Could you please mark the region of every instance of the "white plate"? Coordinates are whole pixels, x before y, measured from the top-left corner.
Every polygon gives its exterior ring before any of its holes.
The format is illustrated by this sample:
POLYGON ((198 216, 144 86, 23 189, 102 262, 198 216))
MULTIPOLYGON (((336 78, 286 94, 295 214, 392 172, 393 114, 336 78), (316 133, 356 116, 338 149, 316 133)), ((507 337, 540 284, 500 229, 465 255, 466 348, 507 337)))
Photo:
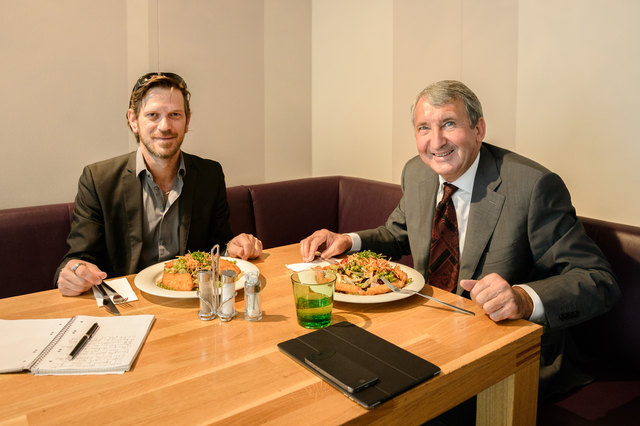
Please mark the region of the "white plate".
MULTIPOLYGON (((165 261, 157 264, 149 266, 135 276, 134 283, 138 289, 146 293, 158 296, 173 298, 197 298, 197 291, 182 291, 170 290, 159 287, 155 284, 162 279, 165 261)), ((259 269, 251 263, 244 260, 227 257, 220 257, 224 259, 234 262, 244 274, 235 283, 235 290, 243 289, 245 280, 244 273, 251 272, 255 272, 259 273, 259 269)))
MULTIPOLYGON (((393 292, 375 295, 357 295, 334 292, 334 301, 353 303, 381 303, 394 301, 406 298, 413 295, 393 292)), ((408 276, 411 282, 403 288, 419 291, 424 287, 425 283, 424 277, 417 270, 401 264, 397 264, 393 262, 388 262, 392 266, 398 265, 408 276)), ((318 265, 325 266, 330 263, 321 263, 318 265)))

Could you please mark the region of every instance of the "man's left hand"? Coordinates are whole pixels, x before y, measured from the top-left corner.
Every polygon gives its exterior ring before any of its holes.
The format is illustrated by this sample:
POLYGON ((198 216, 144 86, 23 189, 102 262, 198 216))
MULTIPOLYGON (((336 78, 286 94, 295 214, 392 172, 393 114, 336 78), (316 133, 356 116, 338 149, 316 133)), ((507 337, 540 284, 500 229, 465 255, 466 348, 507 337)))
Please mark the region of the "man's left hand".
POLYGON ((229 256, 245 260, 258 257, 262 252, 263 245, 261 241, 252 235, 243 233, 233 238, 227 245, 227 251, 229 256))
POLYGON ((470 292, 471 299, 477 303, 493 321, 499 321, 507 319, 519 319, 523 318, 528 319, 531 315, 533 311, 533 302, 527 293, 519 287, 513 287, 498 274, 492 273, 479 280, 461 280, 460 285, 466 290, 470 292))

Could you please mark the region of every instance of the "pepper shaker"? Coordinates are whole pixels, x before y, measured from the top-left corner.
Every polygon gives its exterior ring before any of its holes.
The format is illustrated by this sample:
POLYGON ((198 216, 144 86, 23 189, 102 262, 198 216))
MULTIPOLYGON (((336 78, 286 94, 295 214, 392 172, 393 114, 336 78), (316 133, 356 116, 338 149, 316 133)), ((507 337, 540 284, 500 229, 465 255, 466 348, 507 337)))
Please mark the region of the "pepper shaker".
POLYGON ((244 309, 245 307, 244 316, 245 320, 252 321, 259 321, 262 317, 262 313, 260 307, 260 284, 257 272, 245 272, 244 299, 244 309))
POLYGON ((214 282, 212 278, 212 270, 198 270, 197 274, 198 280, 198 289, 197 294, 200 301, 200 309, 198 312, 198 317, 204 321, 212 320, 216 314, 214 295, 214 282))

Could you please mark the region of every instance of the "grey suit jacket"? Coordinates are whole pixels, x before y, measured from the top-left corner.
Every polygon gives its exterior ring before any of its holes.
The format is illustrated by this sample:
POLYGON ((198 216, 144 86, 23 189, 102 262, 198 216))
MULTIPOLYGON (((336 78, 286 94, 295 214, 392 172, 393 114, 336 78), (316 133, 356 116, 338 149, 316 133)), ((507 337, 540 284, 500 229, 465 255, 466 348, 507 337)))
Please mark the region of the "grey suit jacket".
MULTIPOLYGON (((497 273, 511 284, 527 284, 540 296, 545 310, 547 330, 560 330, 598 315, 610 309, 619 296, 619 290, 609 264, 599 248, 586 234, 573 208, 568 190, 560 177, 534 162, 507 150, 483 143, 471 201, 465 244, 460 264, 459 279, 479 279, 491 273, 497 273)), ((428 264, 433 216, 439 181, 437 176, 418 156, 408 162, 404 169, 402 179, 403 196, 397 208, 393 211, 385 225, 376 229, 359 232, 363 249, 369 249, 397 258, 404 254, 412 254, 415 268, 426 277, 428 264)), ((563 333, 547 333, 542 343, 552 347, 542 353, 543 365, 557 364, 552 375, 557 371, 566 342, 563 333)), ((463 289, 458 285, 457 293, 462 295, 463 289)))
MULTIPOLYGON (((71 229, 67 241, 69 249, 55 275, 55 284, 60 270, 69 258, 79 258, 94 263, 111 277, 133 274, 147 266, 139 264, 142 247, 142 226, 143 214, 141 181, 135 173, 136 165, 136 153, 134 152, 84 167, 79 183, 71 229)), ((180 219, 180 253, 199 250, 210 250, 214 244, 224 245, 233 237, 229 223, 229 209, 226 197, 226 189, 222 167, 218 162, 183 153, 185 166, 182 194, 179 199, 180 219)))

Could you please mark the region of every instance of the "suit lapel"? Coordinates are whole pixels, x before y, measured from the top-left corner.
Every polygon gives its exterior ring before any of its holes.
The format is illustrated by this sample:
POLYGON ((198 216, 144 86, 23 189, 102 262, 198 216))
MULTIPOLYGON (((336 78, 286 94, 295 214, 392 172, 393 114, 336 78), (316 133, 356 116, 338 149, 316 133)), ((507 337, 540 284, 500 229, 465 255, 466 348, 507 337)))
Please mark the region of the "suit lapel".
POLYGON ((183 156, 185 164, 185 174, 183 180, 183 186, 181 195, 179 199, 180 201, 180 228, 179 232, 180 240, 180 253, 185 253, 187 249, 187 245, 192 214, 192 209, 195 203, 195 191, 197 179, 197 171, 192 162, 188 154, 183 153, 183 156))
POLYGON ((133 152, 129 157, 127 164, 127 171, 122 177, 123 197, 129 230, 131 255, 130 258, 129 271, 133 272, 137 270, 142 248, 142 214, 143 210, 142 199, 142 188, 141 183, 136 174, 136 152, 133 152))
MULTIPOLYGON (((493 234, 502 210, 505 199, 503 195, 495 192, 501 183, 501 179, 495 159, 483 144, 480 153, 480 159, 474 185, 467 227, 465 244, 460 266, 460 279, 469 279, 473 277, 483 252, 493 234)), ((458 294, 463 291, 458 285, 458 294)))
POLYGON ((418 208, 414 210, 419 212, 421 216, 417 221, 415 233, 418 237, 412 249, 412 253, 414 256, 414 264, 419 265, 418 269, 426 278, 428 269, 428 261, 430 254, 430 248, 433 223, 433 218, 435 210, 435 202, 439 184, 438 175, 434 173, 426 176, 418 182, 418 208))

